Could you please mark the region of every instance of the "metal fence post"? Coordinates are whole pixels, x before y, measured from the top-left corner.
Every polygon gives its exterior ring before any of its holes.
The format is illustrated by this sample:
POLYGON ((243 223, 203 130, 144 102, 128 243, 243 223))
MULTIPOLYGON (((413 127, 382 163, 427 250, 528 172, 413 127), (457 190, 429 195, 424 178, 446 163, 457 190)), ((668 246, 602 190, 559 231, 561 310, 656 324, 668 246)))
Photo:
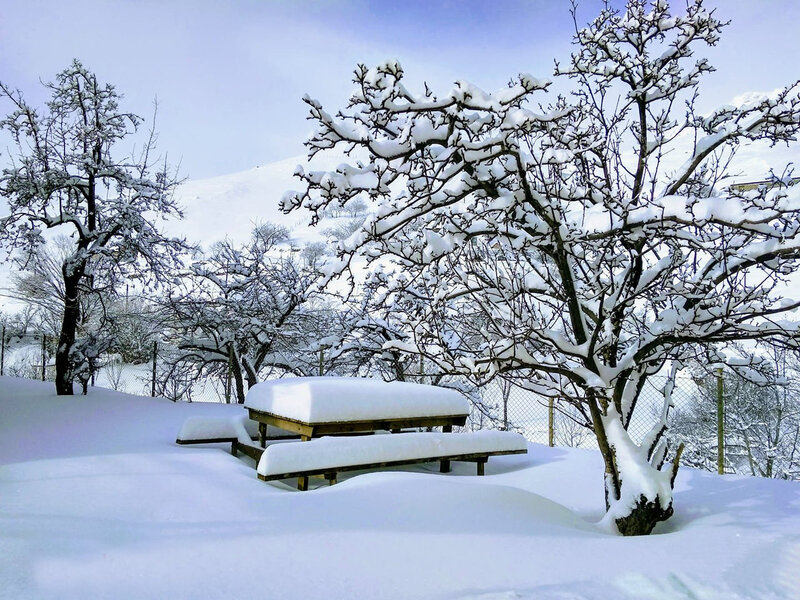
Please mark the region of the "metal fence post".
POLYGON ((551 396, 548 400, 548 443, 550 447, 554 447, 554 401, 551 396))
POLYGON ((6 336, 6 327, 7 326, 3 325, 2 330, 2 341, 0 347, 0 376, 4 376, 4 362, 5 358, 6 336))
POLYGON ((152 378, 151 397, 156 397, 156 377, 157 359, 158 345, 157 341, 153 341, 152 366, 152 378))
POLYGON ((717 442, 718 446, 717 451, 717 466, 719 475, 724 473, 724 390, 723 369, 718 367, 717 372, 717 442))
POLYGON ((226 404, 230 404, 231 398, 231 387, 233 368, 234 349, 232 344, 229 344, 228 351, 228 356, 226 376, 225 383, 225 398, 226 404))
POLYGON ((46 381, 46 336, 43 332, 42 336, 41 357, 42 358, 41 379, 43 382, 46 381))

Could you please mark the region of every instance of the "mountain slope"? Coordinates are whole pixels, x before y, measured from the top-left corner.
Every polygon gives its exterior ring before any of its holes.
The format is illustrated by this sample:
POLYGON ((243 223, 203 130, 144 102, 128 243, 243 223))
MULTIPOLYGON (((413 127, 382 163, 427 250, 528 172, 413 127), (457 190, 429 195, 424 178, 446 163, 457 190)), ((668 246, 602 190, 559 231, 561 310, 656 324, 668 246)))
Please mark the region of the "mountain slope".
MULTIPOLYGON (((255 225, 266 222, 271 222, 287 226, 292 230, 293 236, 299 245, 321 237, 320 231, 324 226, 313 228, 309 227, 310 213, 300 211, 285 215, 278 207, 284 191, 300 188, 300 181, 292 176, 298 164, 307 163, 305 157, 294 157, 245 171, 209 179, 189 180, 180 186, 176 194, 185 210, 185 220, 170 223, 168 227, 170 234, 184 235, 191 241, 201 242, 204 246, 227 237, 236 243, 246 240, 255 225)), ((313 168, 329 170, 335 168, 344 159, 334 156, 314 161, 313 168)))

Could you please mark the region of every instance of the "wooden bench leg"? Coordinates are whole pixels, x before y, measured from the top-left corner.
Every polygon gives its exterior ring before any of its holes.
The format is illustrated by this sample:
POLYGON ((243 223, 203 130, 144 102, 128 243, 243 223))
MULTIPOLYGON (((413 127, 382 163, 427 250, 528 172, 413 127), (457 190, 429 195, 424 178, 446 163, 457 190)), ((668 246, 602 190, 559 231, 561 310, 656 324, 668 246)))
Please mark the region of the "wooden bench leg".
POLYGON ((485 474, 485 465, 488 461, 488 457, 484 458, 479 458, 477 461, 477 475, 480 476, 484 476, 485 474))
MULTIPOLYGON (((308 491, 308 476, 302 476, 298 478, 298 490, 303 491, 308 491)), ((311 436, 307 435, 301 435, 301 441, 304 442, 310 441, 311 436)))
POLYGON ((231 444, 231 452, 232 456, 236 457, 238 456, 237 441, 234 440, 231 444))
POLYGON ((325 475, 324 475, 328 482, 329 486, 337 483, 337 474, 336 472, 332 472, 330 473, 325 473, 325 475))

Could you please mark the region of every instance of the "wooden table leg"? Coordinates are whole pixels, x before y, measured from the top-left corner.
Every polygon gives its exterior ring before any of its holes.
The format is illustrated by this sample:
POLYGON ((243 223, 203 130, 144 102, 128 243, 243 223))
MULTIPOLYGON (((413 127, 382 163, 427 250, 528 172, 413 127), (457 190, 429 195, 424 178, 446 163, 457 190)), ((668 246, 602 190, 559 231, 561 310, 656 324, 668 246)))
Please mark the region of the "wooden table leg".
POLYGON ((477 475, 480 476, 484 476, 485 474, 485 465, 488 460, 488 457, 484 458, 478 458, 477 461, 477 475))
POLYGON ((266 447, 267 427, 266 423, 259 422, 259 442, 261 447, 264 448, 266 447))
MULTIPOLYGON (((440 473, 449 473, 451 470, 450 460, 441 460, 440 463, 440 473)), ((452 425, 444 425, 441 430, 445 433, 452 433, 452 425)))

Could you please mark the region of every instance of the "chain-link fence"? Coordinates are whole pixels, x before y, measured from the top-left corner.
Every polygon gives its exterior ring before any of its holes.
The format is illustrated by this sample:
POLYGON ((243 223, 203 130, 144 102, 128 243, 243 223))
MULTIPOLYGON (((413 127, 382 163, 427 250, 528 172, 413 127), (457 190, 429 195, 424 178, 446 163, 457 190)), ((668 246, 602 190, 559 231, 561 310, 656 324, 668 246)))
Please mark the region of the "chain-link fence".
MULTIPOLYGON (((546 444, 575 447, 592 447, 595 443, 585 417, 567 403, 550 400, 507 381, 496 380, 475 391, 477 401, 468 422, 471 428, 500 428, 519 431, 529 440, 546 444)), ((169 350, 154 343, 150 361, 139 364, 126 364, 116 354, 102 356, 92 380, 92 385, 138 395, 162 395, 174 401, 217 402, 233 402, 229 370, 225 369, 201 378, 163 370, 169 350)), ((53 381, 55 372, 53 361, 55 338, 37 333, 30 333, 4 341, 0 355, 0 371, 6 375, 53 381)), ((636 441, 640 441, 658 419, 663 408, 665 376, 653 376, 646 384, 629 430, 636 441)), ((691 378, 678 377, 672 396, 675 408, 689 407, 698 391, 691 378)))
MULTIPOLYGON (((496 380, 472 392, 474 401, 468 424, 471 429, 498 428, 518 431, 531 441, 559 446, 580 447, 596 447, 595 439, 585 416, 567 403, 550 400, 507 381, 496 380)), ((92 385, 131 394, 164 396, 174 401, 205 402, 236 402, 229 369, 218 369, 203 376, 168 369, 170 349, 153 343, 150 360, 139 364, 124 363, 119 355, 102 356, 91 381, 92 385)), ((53 381, 55 373, 53 361, 55 337, 32 333, 4 341, 0 356, 0 371, 7 375, 53 381)), ((629 430, 636 441, 640 441, 658 419, 663 408, 665 376, 650 377, 644 389, 629 430)), ((678 377, 672 396, 675 409, 689 407, 697 394, 697 389, 692 379, 678 377)))
MULTIPOLYGON (((471 419, 475 425, 482 425, 481 420, 490 421, 497 427, 518 431, 531 441, 558 446, 595 448, 596 442, 586 417, 574 407, 562 401, 548 399, 509 382, 494 381, 480 390, 484 410, 477 414, 474 410, 471 419)), ((640 442, 659 420, 664 407, 664 387, 667 382, 667 376, 652 376, 648 380, 638 401, 637 407, 628 430, 635 442, 640 442)), ((677 377, 672 393, 673 410, 691 406, 697 395, 697 387, 692 379, 687 377, 677 377)))
MULTIPOLYGON (((237 401, 231 398, 231 386, 229 373, 224 369, 222 376, 190 377, 184 374, 167 372, 163 369, 168 351, 153 343, 149 361, 136 364, 127 363, 117 354, 107 354, 99 357, 89 385, 137 395, 153 396, 157 395, 166 397, 174 401, 215 402, 237 401)), ((0 341, 0 375, 4 375, 46 381, 55 381, 55 367, 54 360, 57 337, 36 332, 28 332, 23 334, 3 335, 0 341)))
POLYGON ((52 357, 55 349, 53 345, 54 338, 38 333, 30 332, 12 335, 6 333, 4 327, 0 347, 0 375, 12 376, 45 381, 53 381, 55 372, 52 357))

